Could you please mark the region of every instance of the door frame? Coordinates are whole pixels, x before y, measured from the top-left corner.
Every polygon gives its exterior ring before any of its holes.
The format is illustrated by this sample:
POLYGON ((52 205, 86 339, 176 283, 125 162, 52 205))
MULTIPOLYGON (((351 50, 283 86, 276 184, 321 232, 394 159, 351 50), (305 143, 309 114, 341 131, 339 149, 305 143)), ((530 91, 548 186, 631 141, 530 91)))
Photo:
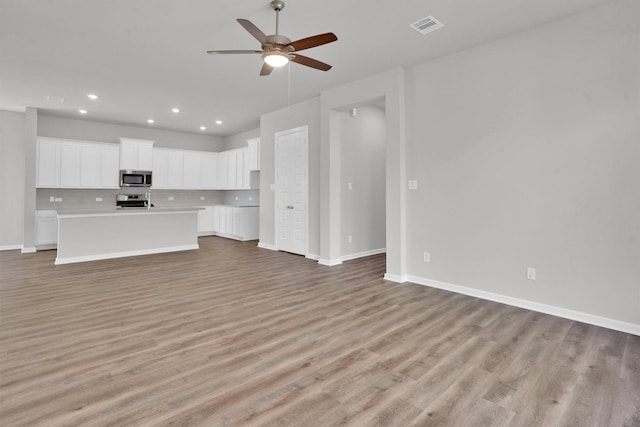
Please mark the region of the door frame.
POLYGON ((280 199, 279 195, 278 174, 278 138, 281 136, 304 131, 305 135, 305 173, 303 186, 305 190, 304 198, 305 212, 304 219, 305 235, 304 252, 302 255, 306 257, 309 255, 309 136, 308 125, 304 125, 298 127, 274 133, 274 174, 275 178, 274 205, 274 242, 275 250, 279 250, 278 245, 279 240, 278 236, 279 228, 279 203, 280 199))

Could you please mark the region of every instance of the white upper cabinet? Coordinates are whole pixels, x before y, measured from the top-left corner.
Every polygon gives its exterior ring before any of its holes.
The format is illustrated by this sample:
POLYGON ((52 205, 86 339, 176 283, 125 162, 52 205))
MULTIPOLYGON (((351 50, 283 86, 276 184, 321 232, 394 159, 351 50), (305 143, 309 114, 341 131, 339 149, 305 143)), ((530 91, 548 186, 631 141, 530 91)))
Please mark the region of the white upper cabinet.
POLYGON ((231 150, 225 152, 227 167, 227 184, 226 188, 231 189, 237 189, 237 172, 236 174, 237 166, 237 160, 236 162, 237 154, 237 150, 231 150))
POLYGON ((119 148, 117 144, 101 144, 100 178, 100 187, 105 188, 119 188, 119 148))
POLYGON ((227 158, 226 152, 219 152, 217 156, 217 180, 216 187, 219 189, 224 189, 228 188, 228 176, 227 172, 228 168, 227 158))
POLYGON ((211 190, 217 189, 217 153, 210 152, 175 149, 153 148, 153 188, 158 189, 188 189, 211 190))
POLYGON ((153 151, 152 184, 152 188, 159 189, 163 189, 168 188, 168 173, 169 168, 168 164, 169 154, 169 150, 161 148, 154 148, 153 151))
POLYGON ((248 169, 251 171, 260 171, 260 138, 255 138, 247 140, 248 146, 249 161, 249 165, 248 169))
POLYGON ((154 141, 128 138, 119 138, 120 142, 120 169, 123 170, 149 171, 153 171, 153 147, 154 141))
POLYGON ((152 189, 234 190, 252 188, 250 167, 252 160, 251 148, 247 147, 220 152, 213 152, 163 148, 153 148, 153 141, 120 138, 120 144, 65 140, 53 138, 38 137, 36 184, 37 188, 119 188, 119 170, 149 170, 153 172, 152 189))
POLYGON ((60 148, 60 187, 75 188, 81 187, 80 179, 81 173, 81 154, 82 146, 80 143, 70 142, 62 142, 60 148))
POLYGON ((184 188, 184 150, 168 150, 168 188, 173 189, 180 189, 184 188))
POLYGON ((96 144, 84 144, 81 146, 80 173, 80 183, 82 187, 99 187, 101 179, 101 155, 100 146, 96 144))
POLYGON ((244 188, 244 180, 245 170, 248 170, 245 166, 245 157, 248 161, 248 149, 241 149, 236 151, 236 188, 244 188))
POLYGON ((212 190, 217 188, 217 153, 209 152, 202 152, 200 158, 201 163, 200 174, 200 185, 202 189, 212 190))
POLYGON ((37 156, 36 187, 41 188, 56 188, 60 186, 60 142, 56 140, 47 139, 39 137, 37 147, 37 156))
POLYGON ((37 157, 36 187, 41 188, 118 188, 119 152, 119 147, 115 144, 66 140, 40 137, 38 140, 37 157))
POLYGON ((201 152, 195 151, 188 151, 184 150, 184 163, 183 186, 186 189, 196 189, 201 188, 201 152))

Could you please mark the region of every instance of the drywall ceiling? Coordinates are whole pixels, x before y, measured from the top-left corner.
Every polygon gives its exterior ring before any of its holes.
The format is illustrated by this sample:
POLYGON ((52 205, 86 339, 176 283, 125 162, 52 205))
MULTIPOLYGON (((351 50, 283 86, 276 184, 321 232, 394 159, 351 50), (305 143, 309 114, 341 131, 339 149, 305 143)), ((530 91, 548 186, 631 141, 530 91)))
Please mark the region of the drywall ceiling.
POLYGON ((260 55, 207 55, 204 51, 226 49, 259 49, 259 43, 236 22, 236 18, 247 18, 269 35, 275 31, 275 15, 267 0, 222 1, 214 0, 1 0, 0 5, 0 110, 23 111, 28 106, 37 107, 49 114, 198 133, 200 126, 207 126, 207 134, 225 136, 258 127, 260 115, 318 95, 321 91, 398 66, 406 67, 538 26, 607 2, 603 0, 405 0, 396 2, 361 0, 287 0, 280 21, 280 32, 293 40, 330 31, 339 36, 337 42, 304 51, 306 55, 333 65, 332 71, 324 72, 294 64, 275 70, 269 77, 259 77, 260 55), (445 24, 444 28, 423 36, 408 26, 412 23, 430 14, 445 24), (62 103, 48 101, 47 96, 65 98, 62 103), (95 102, 86 97, 89 92, 100 96, 95 102), (89 112, 81 117, 78 109, 85 109, 89 112), (170 112, 175 106, 181 110, 178 114, 170 112), (156 120, 153 125, 146 124, 149 118, 156 120))

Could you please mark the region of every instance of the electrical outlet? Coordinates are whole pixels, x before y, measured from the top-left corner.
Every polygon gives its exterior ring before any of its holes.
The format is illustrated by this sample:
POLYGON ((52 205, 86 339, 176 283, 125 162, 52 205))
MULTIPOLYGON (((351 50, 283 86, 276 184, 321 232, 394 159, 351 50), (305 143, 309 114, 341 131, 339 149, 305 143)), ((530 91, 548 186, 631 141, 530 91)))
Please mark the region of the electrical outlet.
POLYGON ((238 201, 239 199, 238 195, 237 197, 236 195, 235 200, 238 201))
POLYGON ((205 200, 205 196, 200 196, 200 200, 205 200))
POLYGON ((353 239, 351 235, 349 235, 348 238, 348 243, 352 243, 353 239))
POLYGON ((530 280, 535 281, 536 279, 536 269, 532 267, 528 267, 527 270, 527 280, 530 280))
POLYGON ((168 196, 168 200, 171 201, 175 200, 174 199, 174 196, 168 196))
POLYGON ((252 201, 252 197, 249 197, 249 201, 252 201))
POLYGON ((55 197, 54 196, 50 196, 49 201, 49 202, 53 203, 55 201, 55 197))
POLYGON ((430 263, 430 252, 425 251, 423 254, 423 262, 428 263, 430 263))
POLYGON ((418 181, 416 180, 409 180, 408 183, 408 189, 411 190, 417 190, 418 186, 418 181))
POLYGON ((96 202, 102 202, 103 200, 103 198, 101 197, 97 197, 95 198, 96 202))
POLYGON ((348 190, 352 190, 353 186, 351 182, 348 182, 348 190))
POLYGON ((54 201, 57 202, 62 202, 63 199, 61 198, 55 198, 54 201))

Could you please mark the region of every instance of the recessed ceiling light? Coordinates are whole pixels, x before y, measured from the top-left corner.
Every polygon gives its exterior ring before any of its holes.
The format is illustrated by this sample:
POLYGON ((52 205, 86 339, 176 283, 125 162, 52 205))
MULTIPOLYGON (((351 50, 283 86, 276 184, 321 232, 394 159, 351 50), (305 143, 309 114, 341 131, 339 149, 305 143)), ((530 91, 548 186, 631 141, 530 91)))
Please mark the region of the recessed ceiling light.
POLYGON ((200 126, 200 130, 204 131, 204 130, 208 129, 204 126, 200 126))
POLYGON ((150 124, 153 124, 155 121, 153 119, 149 119, 146 121, 150 124))
POLYGON ((177 108, 173 108, 170 110, 174 113, 179 113, 180 111, 181 110, 177 108))
POLYGON ((88 94, 87 97, 92 100, 97 100, 98 98, 99 97, 95 94, 88 94))
POLYGON ((88 111, 83 109, 80 109, 77 111, 81 114, 87 114, 88 112, 88 111))
POLYGON ((218 125, 221 125, 223 122, 221 120, 217 120, 214 122, 218 125))

